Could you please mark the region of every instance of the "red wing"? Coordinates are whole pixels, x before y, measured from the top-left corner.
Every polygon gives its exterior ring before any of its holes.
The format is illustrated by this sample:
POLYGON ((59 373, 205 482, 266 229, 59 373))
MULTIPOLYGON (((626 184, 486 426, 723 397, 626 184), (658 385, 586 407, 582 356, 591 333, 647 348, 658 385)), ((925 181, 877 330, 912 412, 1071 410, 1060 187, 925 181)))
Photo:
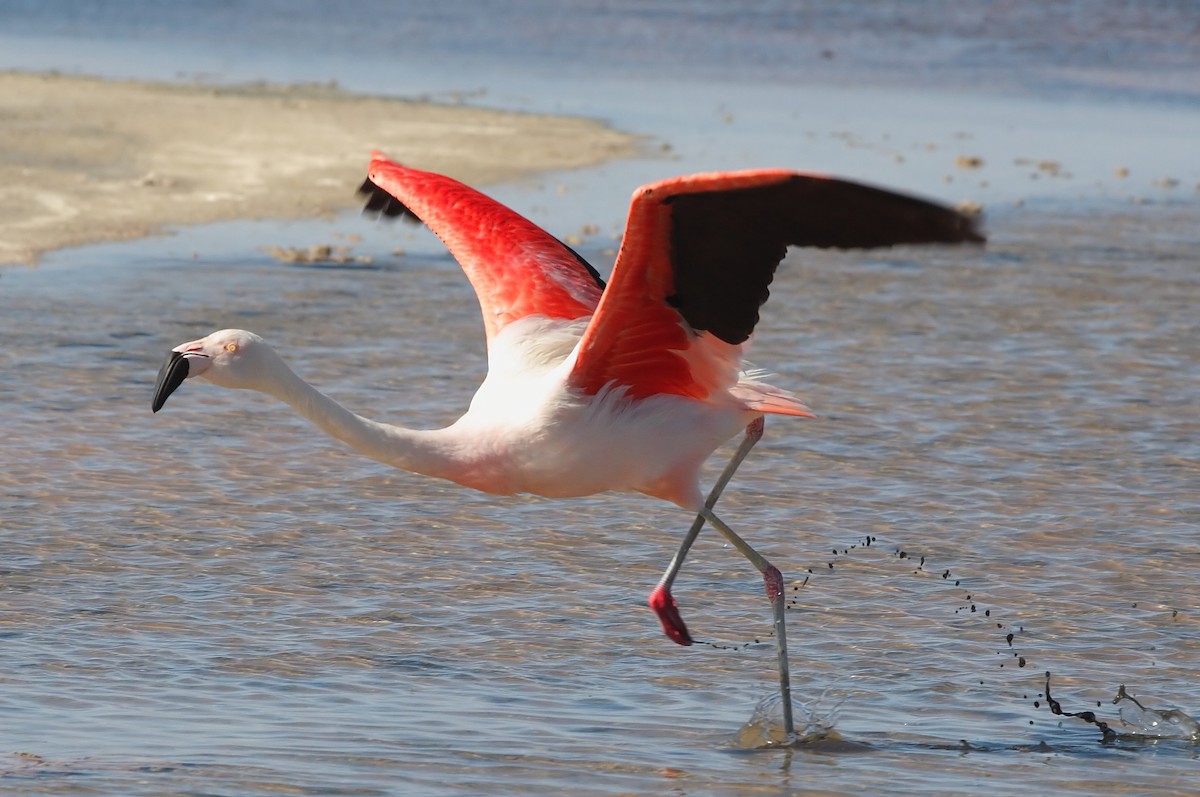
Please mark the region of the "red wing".
POLYGON ((562 242, 510 209, 483 194, 451 178, 402 166, 374 152, 367 177, 360 191, 368 195, 366 211, 391 216, 409 215, 426 224, 443 242, 460 263, 477 294, 489 343, 508 323, 532 315, 568 320, 592 315, 603 290, 603 282, 591 266, 562 242))
POLYGON ((972 219, 944 206, 848 181, 777 170, 755 170, 674 178, 642 187, 633 196, 624 238, 608 287, 583 337, 569 382, 590 394, 609 384, 624 385, 632 397, 664 393, 703 398, 719 386, 735 383, 741 346, 753 331, 775 271, 789 246, 868 248, 907 243, 983 242, 972 219))

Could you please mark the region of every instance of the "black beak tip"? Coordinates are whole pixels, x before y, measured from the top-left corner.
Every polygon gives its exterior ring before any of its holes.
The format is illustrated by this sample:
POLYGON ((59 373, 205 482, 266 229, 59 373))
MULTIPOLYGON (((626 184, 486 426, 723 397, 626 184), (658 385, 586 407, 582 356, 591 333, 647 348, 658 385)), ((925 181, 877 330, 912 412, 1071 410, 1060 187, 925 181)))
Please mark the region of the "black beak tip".
POLYGON ((162 365, 157 376, 151 407, 153 413, 157 413, 162 407, 170 396, 188 376, 189 372, 188 359, 180 352, 172 351, 162 365))

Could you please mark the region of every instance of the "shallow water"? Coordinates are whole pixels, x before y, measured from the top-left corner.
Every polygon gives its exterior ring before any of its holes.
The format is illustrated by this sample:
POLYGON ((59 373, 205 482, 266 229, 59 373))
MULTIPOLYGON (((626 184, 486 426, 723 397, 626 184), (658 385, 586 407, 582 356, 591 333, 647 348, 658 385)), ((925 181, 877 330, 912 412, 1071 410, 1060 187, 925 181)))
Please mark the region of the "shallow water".
POLYGON ((364 415, 422 427, 448 423, 465 407, 485 368, 479 312, 461 271, 428 237, 350 217, 291 225, 240 223, 179 231, 176 237, 60 252, 38 267, 0 271, 0 790, 16 794, 965 794, 1178 794, 1195 790, 1196 743, 1101 733, 1082 720, 1050 714, 1044 672, 1065 711, 1092 711, 1121 731, 1118 685, 1148 708, 1200 713, 1200 544, 1200 367, 1196 203, 1195 13, 1189 4, 1006 4, 1003 16, 969 3, 931 3, 909 20, 887 5, 812 4, 812 16, 759 12, 626 18, 577 8, 566 19, 520 3, 508 38, 381 3, 368 27, 318 3, 292 16, 266 11, 237 26, 177 4, 79 2, 71 13, 23 4, 1 10, 0 65, 162 78, 336 80, 356 90, 453 95, 484 104, 594 114, 651 137, 660 157, 497 187, 496 193, 560 235, 599 224, 578 248, 604 270, 632 186, 690 169, 766 165, 824 169, 988 206, 991 241, 986 250, 903 250, 865 255, 794 253, 779 274, 751 357, 805 397, 817 420, 776 420, 722 502, 722 516, 768 554, 791 580, 790 641, 795 693, 832 736, 794 749, 738 751, 731 740, 775 685, 768 609, 757 574, 711 535, 703 536, 675 591, 700 645, 684 650, 665 640, 644 601, 690 519, 674 508, 631 495, 559 501, 495 498, 387 469, 327 441, 270 399, 190 383, 156 416, 148 410, 155 371, 169 347, 227 325, 264 334, 305 377, 364 415), (315 268, 276 263, 261 247, 352 242, 368 268, 315 268), (638 46, 647 29, 679 32, 663 50, 638 46), (983 156, 982 168, 956 168, 958 154, 983 156))
POLYGON ((1046 669, 1066 710, 1092 709, 1120 728, 1112 698, 1121 682, 1146 705, 1200 711, 1196 521, 1200 519, 1200 431, 1194 410, 1200 367, 1194 223, 1162 207, 1131 216, 1012 219, 986 249, 791 256, 777 280, 752 357, 805 395, 819 419, 775 422, 723 501, 723 515, 775 560, 795 584, 789 616, 796 697, 835 725, 834 738, 793 750, 737 752, 729 741, 774 684, 769 614, 757 575, 732 551, 705 536, 676 589, 685 617, 708 646, 671 646, 643 602, 689 519, 646 498, 610 495, 569 502, 494 498, 383 468, 324 439, 269 398, 188 383, 157 416, 148 407, 158 360, 175 343, 235 322, 264 334, 311 381, 366 415, 424 427, 447 423, 465 406, 484 369, 480 324, 469 287, 448 256, 387 256, 403 229, 375 228, 374 268, 303 268, 253 256, 194 259, 182 254, 209 236, 288 235, 291 227, 231 224, 163 240, 83 250, 38 268, 4 271, 1 507, 4 667, 0 680, 5 786, 29 794, 512 792, 614 794, 675 790, 684 793, 1017 793, 1033 787, 1064 793, 1172 792, 1194 781, 1197 747, 1189 742, 1121 738, 1104 744, 1094 727, 1038 707, 1046 669), (111 265, 83 264, 89 250, 111 265))

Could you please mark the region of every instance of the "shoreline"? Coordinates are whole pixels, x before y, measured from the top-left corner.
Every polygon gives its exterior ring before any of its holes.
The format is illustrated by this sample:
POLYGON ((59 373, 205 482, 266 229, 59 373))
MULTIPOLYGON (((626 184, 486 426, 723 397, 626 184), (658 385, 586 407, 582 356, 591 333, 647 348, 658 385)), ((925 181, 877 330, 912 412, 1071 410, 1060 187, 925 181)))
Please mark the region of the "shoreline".
POLYGON ((0 214, 0 265, 35 264, 41 255, 62 248, 162 234, 167 227, 234 220, 321 218, 353 207, 372 149, 380 149, 394 158, 474 184, 494 183, 544 171, 579 168, 639 153, 640 138, 589 119, 492 110, 349 93, 328 85, 243 84, 239 85, 184 84, 9 71, 0 77, 0 214))

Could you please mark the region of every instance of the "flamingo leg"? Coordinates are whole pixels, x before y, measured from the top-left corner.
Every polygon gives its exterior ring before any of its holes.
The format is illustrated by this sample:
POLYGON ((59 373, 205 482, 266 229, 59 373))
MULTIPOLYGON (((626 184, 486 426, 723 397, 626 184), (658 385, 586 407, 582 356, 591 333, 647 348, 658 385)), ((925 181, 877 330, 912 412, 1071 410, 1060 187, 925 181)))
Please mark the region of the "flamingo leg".
POLYGON ((786 600, 784 593, 784 581, 781 572, 714 514, 710 508, 705 508, 700 514, 716 529, 756 567, 763 576, 767 596, 771 603, 773 611, 784 727, 785 734, 790 737, 794 734, 794 724, 791 694, 785 622, 786 600))
MULTIPOLYGON (((690 645, 694 642, 679 613, 677 604, 670 591, 674 581, 705 522, 705 515, 700 512, 689 529, 659 582, 650 594, 648 602, 658 617, 666 635, 680 645, 690 645)), ((763 435, 765 426, 764 418, 760 416, 747 426, 743 440, 716 482, 704 504, 705 509, 712 510, 727 485, 742 462, 763 435)))
POLYGON ((670 589, 688 553, 705 522, 709 522, 739 550, 763 575, 767 596, 773 607, 784 729, 787 735, 795 734, 785 624, 786 599, 784 595, 784 581, 781 572, 711 511, 734 474, 754 446, 764 436, 765 420, 760 416, 746 427, 744 438, 720 476, 655 589, 650 594, 649 603, 658 616, 665 632, 672 640, 682 645, 690 645, 693 641, 680 615, 670 589))

